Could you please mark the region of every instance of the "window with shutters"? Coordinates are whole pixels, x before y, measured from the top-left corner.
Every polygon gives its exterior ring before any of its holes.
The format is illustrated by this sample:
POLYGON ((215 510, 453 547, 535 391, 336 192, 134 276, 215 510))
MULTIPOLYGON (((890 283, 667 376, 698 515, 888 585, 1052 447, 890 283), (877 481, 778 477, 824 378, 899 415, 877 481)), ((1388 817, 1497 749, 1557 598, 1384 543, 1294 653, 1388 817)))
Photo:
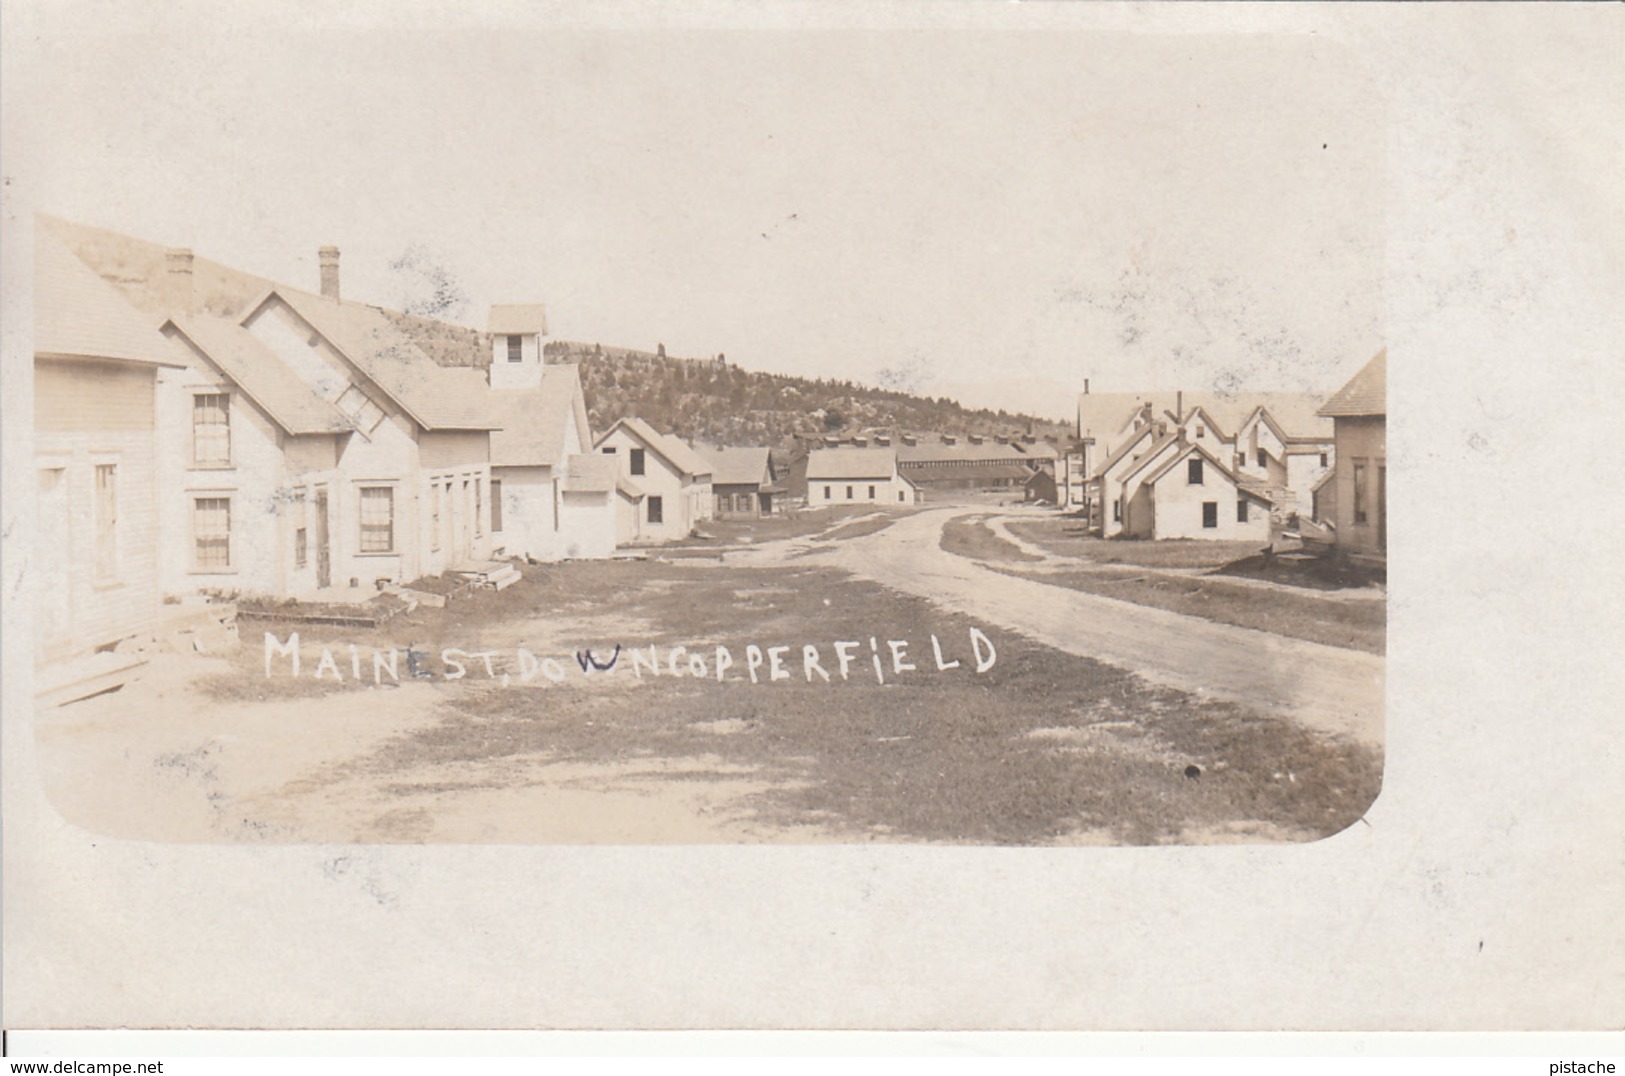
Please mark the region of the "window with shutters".
POLYGON ((359 552, 364 553, 381 554, 394 552, 394 488, 386 486, 360 487, 360 539, 359 552))
POLYGON ((103 581, 111 581, 117 579, 119 566, 117 464, 96 464, 95 478, 96 579, 103 581))
POLYGON ((193 395, 193 417, 194 465, 201 467, 229 467, 231 463, 231 445, 229 415, 229 395, 224 393, 201 393, 193 395))
POLYGON ((224 496, 200 496, 193 499, 194 567, 201 570, 222 570, 231 568, 231 498, 224 496))

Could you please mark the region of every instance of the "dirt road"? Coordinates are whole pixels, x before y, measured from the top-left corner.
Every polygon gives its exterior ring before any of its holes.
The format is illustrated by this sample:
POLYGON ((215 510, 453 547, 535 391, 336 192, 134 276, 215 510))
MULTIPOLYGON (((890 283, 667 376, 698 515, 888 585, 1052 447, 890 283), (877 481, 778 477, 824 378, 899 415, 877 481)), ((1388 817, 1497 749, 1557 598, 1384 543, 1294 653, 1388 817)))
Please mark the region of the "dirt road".
POLYGON ((1067 652, 1094 658, 1133 672, 1153 683, 1239 704, 1367 743, 1382 742, 1384 665, 1381 656, 1283 637, 1021 579, 992 571, 940 548, 941 527, 953 517, 986 512, 946 507, 901 518, 885 530, 812 553, 811 557, 1027 636, 1067 652))

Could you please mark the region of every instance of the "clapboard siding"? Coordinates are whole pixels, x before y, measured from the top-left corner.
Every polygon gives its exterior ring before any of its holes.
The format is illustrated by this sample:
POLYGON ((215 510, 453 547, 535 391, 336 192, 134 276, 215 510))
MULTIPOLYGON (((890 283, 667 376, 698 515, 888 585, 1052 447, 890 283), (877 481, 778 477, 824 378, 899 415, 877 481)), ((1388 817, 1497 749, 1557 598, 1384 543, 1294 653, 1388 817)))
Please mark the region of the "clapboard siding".
MULTIPOLYGON (((37 559, 42 570, 34 574, 38 605, 54 604, 63 614, 49 638, 42 638, 41 658, 49 659, 83 654, 152 628, 159 608, 157 506, 153 429, 154 385, 152 369, 97 362, 70 362, 41 359, 35 368, 36 464, 37 470, 63 470, 62 518, 38 517, 37 559), (96 467, 108 464, 116 467, 116 569, 109 578, 97 578, 96 467)), ((48 498, 41 496, 41 509, 48 511, 48 498)))

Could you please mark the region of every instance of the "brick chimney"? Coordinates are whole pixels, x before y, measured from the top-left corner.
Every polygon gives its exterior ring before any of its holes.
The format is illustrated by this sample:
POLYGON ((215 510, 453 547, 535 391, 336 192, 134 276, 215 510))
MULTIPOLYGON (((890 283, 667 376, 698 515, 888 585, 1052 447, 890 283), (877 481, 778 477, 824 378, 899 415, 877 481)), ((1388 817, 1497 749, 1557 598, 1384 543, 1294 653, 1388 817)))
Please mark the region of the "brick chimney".
POLYGON ((194 296, 193 251, 185 248, 173 248, 166 251, 166 267, 162 289, 166 304, 174 314, 191 312, 194 296))
POLYGON ((321 247, 318 252, 320 271, 320 291, 323 297, 338 301, 340 297, 339 261, 340 255, 339 247, 329 245, 321 247))

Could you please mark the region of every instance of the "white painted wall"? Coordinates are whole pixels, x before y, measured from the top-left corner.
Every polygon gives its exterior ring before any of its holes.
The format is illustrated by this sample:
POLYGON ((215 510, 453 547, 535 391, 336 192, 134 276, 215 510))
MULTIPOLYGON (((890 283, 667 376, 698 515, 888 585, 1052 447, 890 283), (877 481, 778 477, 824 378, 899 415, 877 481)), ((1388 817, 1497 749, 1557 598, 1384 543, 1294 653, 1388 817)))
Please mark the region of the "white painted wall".
POLYGON ((618 525, 617 532, 625 542, 661 542, 686 538, 701 518, 709 518, 712 498, 710 481, 685 483, 683 476, 661 455, 624 427, 616 427, 598 447, 598 452, 613 448, 618 461, 619 473, 628 477, 631 483, 647 495, 641 503, 641 516, 635 538, 630 536, 631 529, 623 523, 618 525), (637 475, 631 473, 631 450, 635 448, 645 449, 645 474, 637 475), (650 497, 661 497, 663 521, 654 523, 649 517, 650 497))
POLYGON ((489 383, 492 389, 534 389, 540 386, 542 378, 543 350, 544 342, 540 334, 521 334, 521 363, 509 362, 508 336, 503 334, 495 334, 492 339, 492 362, 489 372, 489 383))
POLYGON ((1267 541, 1271 533, 1268 507, 1248 497, 1248 521, 1244 524, 1237 519, 1238 487, 1219 470, 1204 460, 1203 482, 1198 485, 1189 484, 1186 463, 1187 451, 1175 466, 1147 487, 1154 500, 1154 528, 1151 536, 1158 539, 1186 538, 1267 541), (1216 528, 1203 527, 1203 505, 1206 501, 1216 504, 1216 528))
POLYGON ((896 475, 882 478, 846 479, 808 479, 808 504, 811 508, 852 504, 894 508, 914 504, 914 487, 896 475))

